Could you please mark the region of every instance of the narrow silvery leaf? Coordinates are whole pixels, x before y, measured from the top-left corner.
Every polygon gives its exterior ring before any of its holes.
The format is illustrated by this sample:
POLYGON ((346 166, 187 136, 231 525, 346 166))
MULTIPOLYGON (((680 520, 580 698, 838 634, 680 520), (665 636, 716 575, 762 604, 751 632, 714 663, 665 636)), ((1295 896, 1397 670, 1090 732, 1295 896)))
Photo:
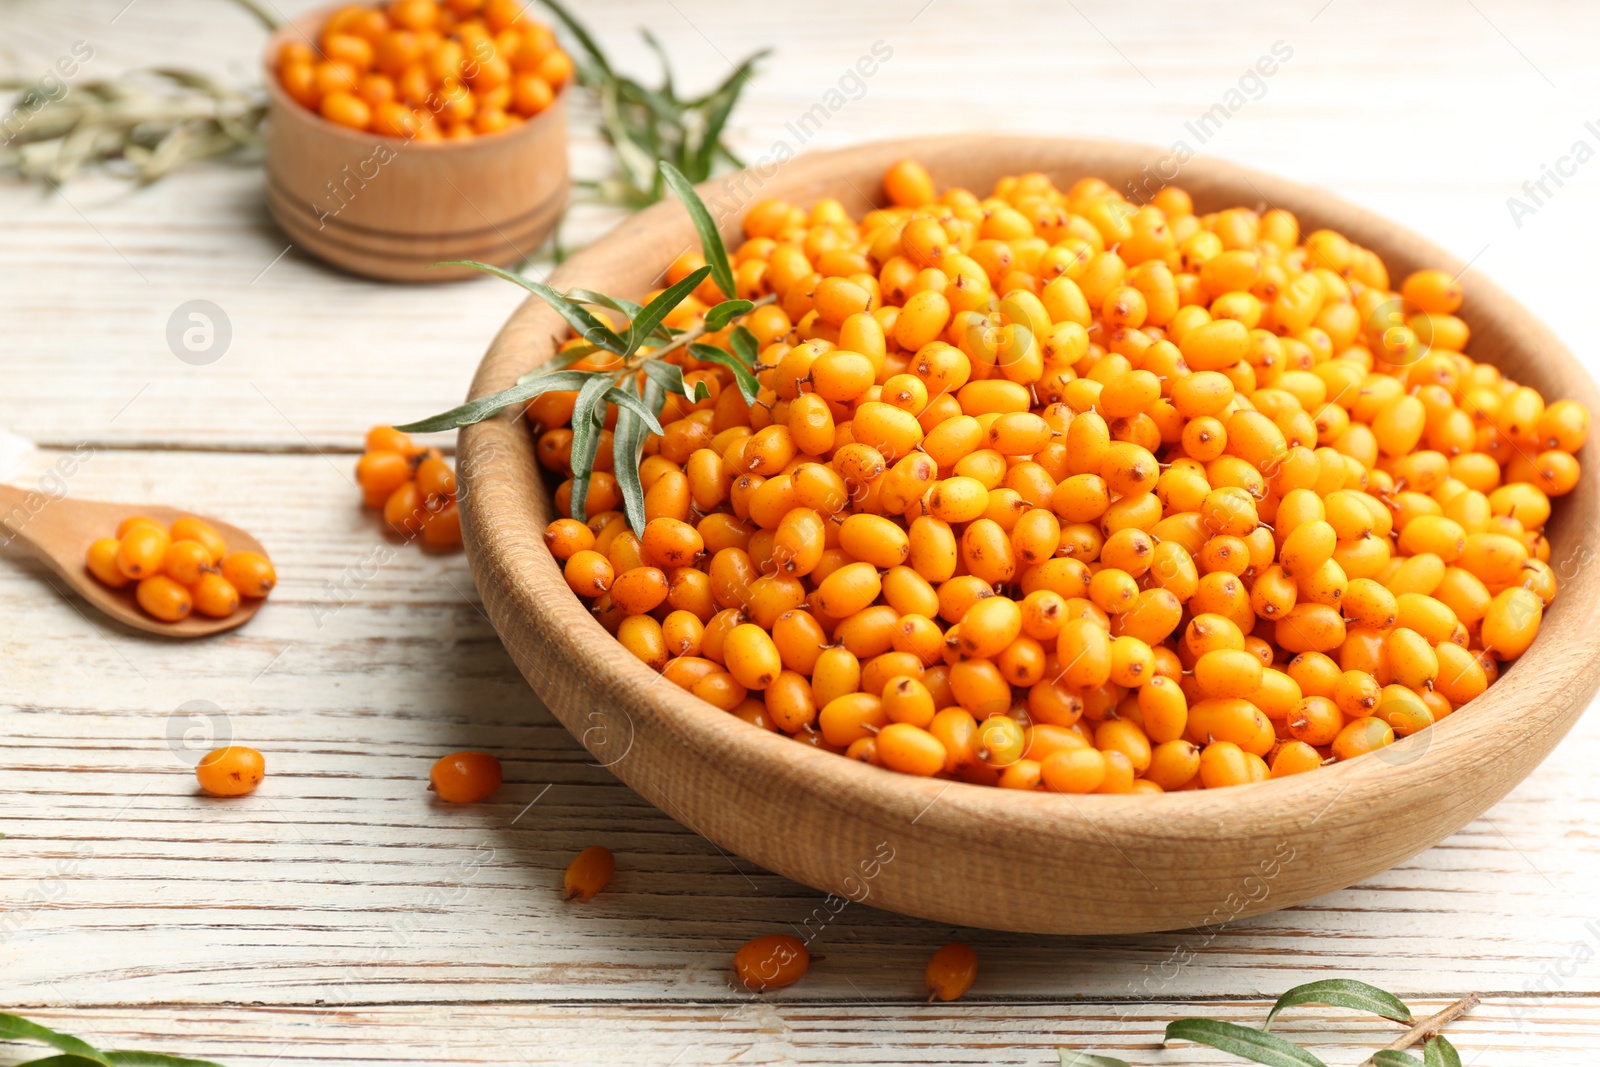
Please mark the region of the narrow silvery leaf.
POLYGON ((591 380, 607 381, 606 377, 596 372, 567 370, 543 375, 494 394, 473 400, 433 417, 395 427, 407 433, 425 433, 454 429, 480 422, 515 404, 521 403, 545 392, 579 389, 591 380))
POLYGON ((716 332, 722 330, 735 318, 748 312, 754 308, 753 302, 744 299, 722 301, 708 310, 705 315, 705 327, 708 332, 716 332))
POLYGON ((1450 1041, 1442 1035, 1437 1035, 1428 1039, 1424 1046, 1424 1067, 1462 1067, 1462 1062, 1458 1052, 1450 1041))
POLYGON ((1412 1016, 1407 1006, 1391 993, 1370 984, 1353 979, 1333 978, 1309 983, 1294 987, 1280 997, 1269 1012, 1263 1030, 1270 1029, 1274 1018, 1283 1010, 1289 1007, 1303 1005, 1324 1005, 1349 1008, 1369 1012, 1394 1021, 1410 1023, 1412 1016))
POLYGON ((1275 1035, 1249 1027, 1200 1017, 1176 1020, 1167 1026, 1164 1040, 1168 1042, 1180 1039, 1202 1044, 1272 1067, 1326 1067, 1325 1063, 1305 1048, 1275 1035))
POLYGON ((109 1061, 104 1054, 93 1046, 75 1037, 59 1032, 16 1015, 0 1013, 0 1040, 39 1042, 57 1050, 106 1067, 110 1067, 109 1061))
POLYGON ((726 351, 705 344, 692 344, 689 352, 699 360, 716 363, 732 370, 741 394, 747 404, 754 404, 760 388, 759 383, 752 373, 737 357, 726 351))
POLYGON ((727 251, 709 211, 690 183, 679 170, 663 160, 660 164, 660 171, 668 184, 684 203, 702 243, 703 256, 711 271, 711 276, 725 295, 733 296, 736 290, 727 251))
POLYGON ((625 355, 632 355, 654 331, 665 317, 688 297, 710 273, 710 267, 701 267, 666 289, 644 306, 633 320, 628 335, 625 355))
POLYGON ((585 341, 614 352, 621 353, 625 346, 622 338, 590 312, 547 285, 492 265, 472 260, 459 260, 437 263, 432 266, 460 266, 496 276, 514 283, 539 297, 562 317, 585 341))
POLYGON ((1060 1059, 1060 1067, 1131 1067, 1126 1061, 1113 1057, 1099 1055, 1062 1048, 1057 1048, 1060 1059))
POLYGON ((745 326, 741 324, 733 330, 730 338, 732 350, 748 368, 754 371, 758 358, 758 343, 753 333, 745 326))
POLYGON ((1376 1052, 1371 1059, 1375 1067, 1424 1067, 1423 1063, 1414 1056, 1404 1051, 1386 1049, 1376 1052))
POLYGON ((611 386, 608 378, 602 375, 595 375, 583 385, 578 394, 571 419, 573 433, 570 463, 572 471, 571 516, 579 521, 587 521, 586 500, 598 446, 605 409, 604 395, 611 386))

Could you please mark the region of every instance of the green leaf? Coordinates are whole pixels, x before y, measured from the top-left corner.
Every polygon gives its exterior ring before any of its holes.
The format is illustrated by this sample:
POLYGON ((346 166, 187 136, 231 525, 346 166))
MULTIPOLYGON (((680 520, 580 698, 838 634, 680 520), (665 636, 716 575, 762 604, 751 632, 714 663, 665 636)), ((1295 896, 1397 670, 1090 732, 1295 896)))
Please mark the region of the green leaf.
POLYGON ((637 316, 641 308, 640 304, 621 298, 613 297, 583 288, 573 288, 566 291, 567 299, 580 303, 605 307, 622 313, 631 319, 637 316))
POLYGON ((571 348, 557 352, 552 358, 534 369, 520 376, 516 381, 519 385, 568 367, 600 349, 591 345, 576 345, 571 348))
POLYGON ((648 47, 655 53, 662 68, 663 83, 659 93, 669 102, 677 103, 676 94, 670 60, 663 45, 648 27, 642 27, 640 33, 648 47))
POLYGON ((0 1013, 0 1040, 23 1041, 36 1041, 62 1052, 67 1053, 106 1067, 110 1067, 110 1061, 95 1047, 75 1037, 61 1033, 16 1015, 0 1013))
POLYGON ((531 399, 546 392, 578 389, 595 380, 608 383, 608 379, 602 372, 565 370, 543 375, 493 394, 470 401, 441 414, 395 427, 406 433, 426 433, 454 429, 480 422, 511 406, 531 399))
POLYGON ((710 273, 710 267, 702 267, 697 269, 659 294, 640 310, 634 318, 628 334, 625 356, 631 356, 655 330, 665 317, 688 297, 710 273))
POLYGON ((693 403, 709 398, 710 393, 704 382, 696 380, 692 391, 686 384, 681 366, 663 360, 647 359, 640 365, 643 372, 667 393, 683 395, 693 403))
POLYGON ((585 27, 559 3, 554 0, 542 0, 584 50, 592 61, 609 77, 612 73, 611 68, 607 59, 585 27))
POLYGON ((27 1061, 16 1067, 100 1067, 102 1061, 90 1059, 83 1056, 70 1054, 60 1054, 27 1061))
POLYGON ((1437 1035, 1428 1039, 1424 1046, 1424 1067, 1462 1067, 1462 1062, 1458 1052, 1450 1041, 1442 1035, 1437 1035))
POLYGON ((1312 982, 1294 987, 1280 997, 1269 1012, 1262 1029, 1269 1030, 1276 1015, 1288 1007, 1313 1004, 1348 1008, 1368 1012, 1397 1022, 1408 1023, 1412 1021, 1412 1016, 1407 1006, 1391 993, 1367 983, 1351 979, 1336 978, 1312 982))
POLYGON ((141 1051, 125 1050, 105 1052, 106 1056, 115 1067, 223 1067, 215 1062, 141 1051))
POLYGON ((637 397, 621 388, 613 387, 604 393, 604 400, 616 404, 621 408, 632 410, 637 416, 641 418, 652 433, 660 435, 664 432, 655 412, 651 410, 637 397))
POLYGON ((1113 1057, 1097 1055, 1063 1048, 1057 1048, 1060 1059, 1060 1067, 1131 1067, 1126 1061, 1113 1057))
POLYGON ((735 318, 748 312, 754 308, 753 302, 743 299, 735 299, 721 302, 709 309, 705 316, 705 324, 707 332, 717 332, 725 327, 735 318))
POLYGON ((469 268, 513 282, 540 298, 551 307, 587 342, 620 354, 624 349, 624 343, 618 334, 589 311, 547 285, 492 265, 472 260, 458 260, 436 263, 429 267, 456 266, 469 268))
POLYGON ((757 62, 770 53, 770 49, 765 49, 747 58, 729 77, 725 82, 704 99, 710 109, 705 121, 700 141, 693 164, 694 170, 701 180, 710 176, 711 169, 720 146, 722 133, 757 62))
POLYGON ((1222 1021, 1200 1018, 1188 1018, 1174 1021, 1167 1026, 1164 1041, 1186 1040, 1205 1045, 1272 1067, 1327 1067, 1324 1062, 1301 1046, 1260 1030, 1222 1021))
POLYGON ((571 421, 572 433, 570 465, 573 473, 573 483, 571 495, 571 515, 579 521, 587 521, 586 499, 605 412, 604 396, 611 388, 610 379, 602 375, 595 375, 582 386, 576 399, 571 421))
POLYGON ((759 383, 750 369, 733 354, 706 344, 690 344, 689 349, 690 353, 699 360, 716 363, 732 370, 740 392, 747 404, 755 403, 760 387, 759 383))
POLYGON ((759 357, 757 340, 752 332, 742 324, 734 329, 731 336, 731 343, 733 351, 753 373, 759 357))
POLYGON ((1423 1063, 1414 1056, 1404 1051, 1386 1049, 1375 1052, 1371 1059, 1375 1067, 1424 1067, 1423 1063))
POLYGON ((700 237, 704 259, 711 270, 711 276, 724 294, 731 296, 737 292, 727 252, 716 225, 705 205, 683 174, 670 163, 663 161, 659 165, 666 182, 683 202, 700 237))
MULTIPOLYGON (((647 520, 644 507, 644 492, 639 471, 646 434, 645 422, 631 406, 620 409, 613 440, 614 468, 629 526, 637 535, 641 535, 647 520)), ((648 411, 658 410, 665 397, 664 389, 653 379, 645 384, 642 406, 648 411)))

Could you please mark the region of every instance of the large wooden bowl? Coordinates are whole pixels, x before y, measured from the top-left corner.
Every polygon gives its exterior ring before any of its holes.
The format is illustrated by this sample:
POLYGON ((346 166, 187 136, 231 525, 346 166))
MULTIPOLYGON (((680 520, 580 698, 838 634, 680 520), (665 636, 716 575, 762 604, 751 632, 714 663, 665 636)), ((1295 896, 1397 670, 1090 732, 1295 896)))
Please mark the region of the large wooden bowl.
MULTIPOLYGON (((1581 456, 1588 473, 1578 491, 1559 501, 1548 531, 1562 588, 1533 647, 1482 697, 1403 745, 1304 775, 1231 789, 1150 796, 1073 796, 1009 791, 897 774, 814 749, 749 725, 662 681, 612 639, 568 590, 540 535, 553 513, 525 421, 505 415, 463 431, 460 442, 466 546, 485 606, 518 666, 549 707, 600 762, 661 809, 726 849, 826 893, 948 923, 1046 933, 1140 932, 1220 922, 1289 906, 1385 870, 1449 836, 1497 801, 1544 759, 1583 711, 1600 681, 1600 567, 1587 565, 1597 532, 1597 445, 1592 439, 1581 456)), ((1161 151, 1127 144, 1015 137, 964 136, 879 143, 800 158, 775 173, 746 172, 702 187, 731 240, 743 207, 770 195, 802 203, 835 196, 857 214, 879 200, 886 165, 908 155, 922 160, 940 185, 957 184, 985 193, 1000 175, 1040 170, 1062 185, 1095 174, 1118 186, 1160 173, 1161 151)), ((1327 193, 1217 161, 1195 159, 1178 177, 1201 210, 1266 203, 1296 212, 1305 231, 1330 225, 1381 254, 1396 279, 1424 265, 1462 270, 1460 261, 1420 237, 1327 193)), ((1551 332, 1494 285, 1470 273, 1464 280, 1472 353, 1551 397, 1570 397, 1600 411, 1600 396, 1581 366, 1551 332)), ((674 202, 645 211, 563 265, 552 282, 639 298, 694 237, 683 209, 674 202)), ((491 347, 472 386, 473 397, 500 389, 549 356, 564 324, 540 303, 530 300, 513 315, 491 347)))

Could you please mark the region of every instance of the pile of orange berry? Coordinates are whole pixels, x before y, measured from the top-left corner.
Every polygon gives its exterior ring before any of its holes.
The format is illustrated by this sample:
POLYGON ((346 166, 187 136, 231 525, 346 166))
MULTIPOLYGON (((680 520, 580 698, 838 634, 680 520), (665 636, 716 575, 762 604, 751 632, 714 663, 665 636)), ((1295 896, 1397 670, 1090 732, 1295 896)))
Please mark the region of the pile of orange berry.
POLYGON ((366 507, 381 509, 388 525, 407 540, 420 537, 425 545, 442 548, 461 544, 461 530, 456 494, 456 475, 437 450, 415 444, 408 435, 385 425, 370 429, 365 440, 365 451, 357 463, 356 473, 366 507))
POLYGON ((195 516, 183 516, 168 526, 151 517, 134 515, 120 522, 115 536, 96 539, 88 548, 86 564, 91 574, 110 588, 121 588, 134 581, 136 601, 145 612, 163 622, 177 622, 195 613, 223 619, 238 610, 242 597, 265 598, 276 583, 276 573, 268 557, 252 551, 230 551, 226 542, 214 526, 195 516))
POLYGON ((420 140, 463 139, 510 130, 549 107, 573 73, 573 61, 558 45, 549 27, 526 16, 520 0, 396 0, 377 7, 354 5, 339 9, 325 22, 315 42, 287 41, 277 58, 278 77, 288 96, 336 124, 385 136, 420 140))
MULTIPOLYGON (((1358 757, 1434 724, 1484 691, 1529 646, 1558 587, 1544 530, 1554 499, 1574 489, 1590 416, 1578 403, 1546 399, 1468 356, 1461 287, 1448 272, 1420 270, 1395 287, 1378 255, 1325 228, 1305 235, 1293 213, 1238 207, 1198 214, 1184 191, 1170 186, 1141 206, 1092 177, 1060 189, 1038 172, 1001 179, 987 198, 957 187, 938 194, 925 168, 904 160, 883 179, 890 205, 854 220, 839 202, 754 204, 734 259, 737 293, 699 292, 668 323, 689 330, 724 295, 766 301, 743 320, 760 345, 758 401, 747 405, 724 367, 667 353, 710 397, 669 396, 640 468, 647 522, 637 537, 620 512, 605 439, 588 494, 588 522, 558 518, 545 534, 570 586, 632 653, 678 685, 758 727, 895 771, 1026 790, 1139 793, 1237 785, 1358 757)), ((570 502, 571 393, 540 395, 530 407, 540 463, 558 476, 557 509, 570 502)), ((666 276, 681 279, 699 260, 686 256, 666 276)), ((615 367, 599 352, 576 367, 615 367)))

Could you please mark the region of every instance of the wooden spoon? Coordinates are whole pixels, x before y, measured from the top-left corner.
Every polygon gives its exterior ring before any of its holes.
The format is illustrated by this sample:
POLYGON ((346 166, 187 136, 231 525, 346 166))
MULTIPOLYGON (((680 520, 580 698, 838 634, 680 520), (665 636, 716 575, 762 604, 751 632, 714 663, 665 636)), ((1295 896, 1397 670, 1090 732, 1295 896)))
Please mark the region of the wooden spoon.
MULTIPOLYGON (((238 627, 253 617, 263 600, 242 597, 239 609, 225 618, 213 618, 194 612, 179 622, 163 622, 144 612, 135 599, 135 582, 116 590, 100 582, 86 569, 86 554, 93 540, 114 535, 119 524, 129 516, 144 515, 166 524, 191 513, 166 506, 109 503, 64 497, 54 499, 40 492, 0 484, 0 544, 20 541, 94 607, 129 627, 168 637, 199 637, 238 627)), ((245 550, 266 554, 258 541, 243 529, 211 518, 198 516, 213 525, 232 551, 245 550)))

